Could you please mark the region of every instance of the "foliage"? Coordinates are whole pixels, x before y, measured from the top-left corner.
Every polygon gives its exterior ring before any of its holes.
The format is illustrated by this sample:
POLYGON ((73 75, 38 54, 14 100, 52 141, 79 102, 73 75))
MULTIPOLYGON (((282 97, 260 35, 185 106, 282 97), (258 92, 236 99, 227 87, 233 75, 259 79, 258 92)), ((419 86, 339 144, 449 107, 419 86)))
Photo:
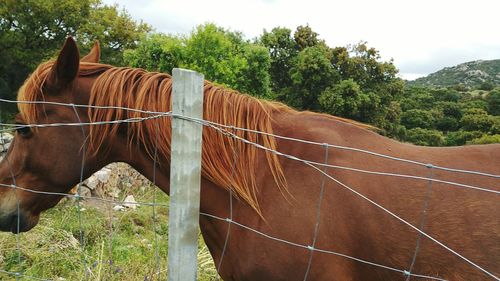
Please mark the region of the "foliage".
MULTIPOLYGON (((497 138, 491 136, 500 133, 500 116, 497 115, 495 110, 497 94, 495 90, 479 93, 475 90, 463 92, 458 92, 455 87, 445 88, 429 88, 410 86, 405 89, 401 102, 402 106, 401 123, 408 129, 418 128, 435 129, 439 130, 443 134, 445 141, 441 145, 462 145, 479 143, 474 139, 480 139, 485 142, 494 142, 497 138)), ((397 135, 400 139, 411 142, 415 141, 421 144, 426 143, 417 138, 408 130, 405 136, 401 134, 397 135)))
POLYGON ((496 75, 500 72, 500 59, 494 60, 482 60, 467 62, 451 67, 447 67, 429 75, 409 82, 412 85, 426 87, 455 87, 465 89, 475 89, 479 88, 483 90, 489 91, 493 89, 493 87, 500 85, 500 76, 496 75))
POLYGON ((147 33, 152 30, 150 26, 142 22, 135 22, 125 10, 119 10, 117 4, 110 6, 106 5, 102 5, 98 2, 92 4, 89 14, 88 19, 84 21, 80 27, 76 32, 77 41, 83 46, 83 51, 85 54, 97 39, 101 44, 101 55, 103 62, 119 66, 124 64, 123 59, 123 53, 125 49, 132 49, 136 47, 138 41, 147 33))
POLYGON ((243 39, 240 33, 229 31, 212 24, 207 24, 196 27, 188 37, 157 34, 144 39, 139 44, 137 49, 125 51, 125 60, 129 65, 169 73, 175 66, 195 70, 204 74, 206 79, 228 86, 240 91, 261 97, 270 97, 271 91, 269 71, 271 64, 269 53, 265 47, 251 43, 243 39))
POLYGON ((494 121, 492 117, 488 115, 486 111, 482 109, 478 108, 470 108, 465 112, 463 116, 460 120, 460 124, 463 130, 468 131, 483 131, 488 132, 494 123, 494 121))
POLYGON ((321 106, 326 113, 352 118, 358 115, 363 103, 369 103, 369 98, 361 92, 360 86, 356 82, 351 79, 348 80, 344 80, 332 87, 329 87, 322 92, 319 98, 319 102, 321 106))
POLYGON ((77 37, 84 50, 89 49, 95 39, 102 40, 101 44, 104 54, 104 62, 122 64, 121 53, 124 48, 133 48, 140 37, 151 29, 145 23, 137 23, 123 10, 118 12, 118 7, 103 5, 100 0, 73 0, 61 1, 39 0, 5 0, 0 2, 0 61, 0 97, 13 99, 17 90, 26 77, 40 62, 48 59, 54 55, 67 35, 72 35, 77 37))
POLYGON ((431 112, 427 111, 428 110, 416 109, 410 109, 402 114, 401 118, 401 122, 406 128, 411 129, 419 127, 422 128, 432 128, 434 123, 434 119, 431 112))
POLYGON ((269 72, 270 73, 272 90, 275 93, 279 95, 288 89, 292 83, 292 80, 289 73, 293 65, 294 60, 298 53, 298 49, 296 41, 292 37, 290 29, 280 27, 276 27, 269 32, 265 30, 257 42, 257 43, 262 45, 268 49, 271 61, 269 72))
MULTIPOLYGON (((245 40, 243 34, 222 28, 210 23, 198 26, 188 35, 170 35, 151 32, 151 28, 142 22, 135 22, 125 10, 119 10, 118 6, 103 5, 101 0, 72 0, 64 1, 30 0, 19 1, 5 0, 0 5, 0 78, 0 96, 11 98, 27 74, 41 61, 53 56, 67 34, 74 34, 85 53, 96 39, 100 40, 103 61, 116 65, 126 65, 169 73, 175 67, 189 68, 203 73, 207 80, 259 97, 277 100, 298 109, 325 112, 371 124, 379 128, 382 134, 403 140, 425 145, 462 145, 485 136, 493 136, 499 133, 500 90, 490 76, 495 71, 500 72, 500 60, 473 62, 444 70, 405 87, 405 82, 397 77, 397 70, 392 60, 382 61, 379 51, 364 42, 346 46, 330 46, 308 25, 298 26, 295 30, 279 27, 264 32, 254 40, 245 40), (482 76, 481 83, 470 83, 471 79, 457 79, 465 75, 482 76), (436 87, 438 79, 450 87, 436 87), (434 87, 419 87, 423 84, 434 87)), ((1 118, 11 118, 10 110, 3 104, 1 118)), ((494 136, 483 138, 495 141, 494 136)))
POLYGON ((448 146, 459 146, 464 145, 468 142, 474 139, 482 137, 485 133, 478 131, 466 131, 460 130, 458 131, 450 132, 446 135, 445 140, 445 145, 448 146))
POLYGON ((500 88, 491 91, 486 95, 485 99, 488 104, 488 110, 489 114, 494 115, 500 115, 500 88))
POLYGON ((444 137, 442 133, 436 130, 427 129, 419 128, 408 129, 406 136, 406 140, 413 143, 418 145, 431 146, 440 146, 444 144, 444 137))
POLYGON ((322 46, 312 46, 304 49, 298 54, 290 71, 290 75, 292 82, 292 90, 283 97, 284 102, 299 109, 319 110, 319 99, 320 93, 324 91, 332 82, 337 80, 337 74, 331 64, 329 50, 322 46))
POLYGON ((299 109, 303 109, 327 112, 373 124, 385 130, 386 134, 395 135, 397 130, 399 117, 394 118, 394 114, 399 112, 399 103, 392 103, 402 94, 404 83, 396 77, 397 70, 391 61, 386 62, 382 61, 379 53, 376 49, 368 47, 367 42, 361 42, 357 44, 345 47, 330 47, 308 26, 298 26, 292 38, 290 29, 276 28, 269 32, 265 31, 257 42, 269 48, 271 59, 271 70, 272 87, 278 100, 299 109), (357 93, 350 96, 346 91, 349 87, 357 93), (342 99, 349 96, 349 100, 342 99))
MULTIPOLYGON (((16 236, 10 233, 0 233, 0 268, 10 271, 45 279, 58 280, 81 280, 84 275, 90 280, 107 280, 111 281, 128 280, 165 280, 167 275, 168 237, 168 208, 157 206, 153 217, 153 209, 149 206, 141 206, 134 210, 117 211, 111 210, 112 205, 96 201, 89 202, 85 201, 81 202, 81 222, 74 202, 65 198, 59 205, 43 213, 39 225, 29 232, 20 236, 20 251, 16 251, 17 245, 16 236), (155 256, 155 243, 158 243, 158 261, 155 256), (84 245, 80 241, 80 230, 82 230, 84 245), (158 267, 161 271, 160 276, 155 272, 158 267), (156 218, 156 230, 152 219, 156 218), (87 268, 84 274, 84 263, 87 268)), ((216 280, 217 276, 212 259, 200 235, 198 261, 198 281, 216 280)), ((168 205, 168 196, 151 186, 145 189, 137 187, 129 190, 140 202, 153 202, 153 196, 158 204, 168 205)), ((0 280, 17 280, 14 276, 0 273, 0 280)))
POLYGON ((493 135, 483 135, 480 137, 467 142, 467 144, 487 144, 500 143, 500 134, 497 134, 493 135))

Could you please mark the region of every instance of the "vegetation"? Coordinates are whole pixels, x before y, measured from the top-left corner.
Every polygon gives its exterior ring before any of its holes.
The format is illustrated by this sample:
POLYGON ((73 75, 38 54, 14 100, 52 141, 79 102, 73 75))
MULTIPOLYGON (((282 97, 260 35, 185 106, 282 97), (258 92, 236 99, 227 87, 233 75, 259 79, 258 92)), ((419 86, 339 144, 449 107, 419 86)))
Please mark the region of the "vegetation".
MULTIPOLYGON (((309 26, 298 26, 294 31, 281 27, 266 30, 257 38, 248 41, 241 33, 225 29, 210 23, 198 26, 189 35, 170 35, 153 32, 147 24, 133 21, 127 12, 115 6, 104 5, 98 0, 69 0, 65 1, 31 0, 16 1, 7 0, 0 3, 0 58, 3 62, 0 66, 0 97, 14 99, 16 91, 26 76, 38 63, 53 56, 66 35, 73 34, 81 46, 82 52, 86 52, 95 39, 100 39, 103 51, 103 62, 144 68, 153 71, 170 72, 173 67, 189 68, 204 73, 206 78, 222 85, 262 98, 280 101, 300 110, 309 110, 333 114, 371 124, 381 129, 380 133, 401 140, 423 145, 464 145, 480 138, 484 142, 495 142, 499 130, 500 98, 498 75, 500 71, 500 60, 472 62, 445 69, 429 76, 407 84, 397 77, 398 70, 391 61, 382 60, 378 51, 364 42, 346 46, 330 46, 309 26)), ((7 108, 2 102, 1 119, 11 118, 12 107, 7 108)))
POLYGON ((463 88, 470 89, 492 90, 496 85, 500 85, 500 59, 493 60, 483 61, 483 60, 467 62, 451 67, 447 67, 429 75, 409 82, 409 84, 414 86, 437 87, 442 87, 459 86, 463 88))
POLYGON ((144 23, 135 22, 125 10, 119 10, 118 6, 103 5, 100 0, 67 0, 63 1, 41 0, 1 0, 0 5, 0 64, 0 98, 15 99, 16 91, 30 72, 41 62, 54 56, 68 34, 75 36, 83 52, 88 51, 96 38, 100 40, 103 54, 103 61, 117 65, 123 65, 123 50, 135 47, 137 41, 145 34, 151 30, 150 26, 144 23))
MULTIPOLYGON (((169 72, 175 67, 189 68, 204 73, 206 78, 222 85, 262 98, 280 101, 300 110, 324 112, 372 124, 380 128, 382 134, 419 145, 440 146, 495 143, 500 143, 500 60, 471 62, 448 68, 412 82, 405 82, 397 77, 398 70, 391 61, 383 61, 378 51, 364 42, 346 46, 330 46, 308 26, 300 26, 293 30, 282 27, 266 30, 257 38, 248 41, 243 34, 210 24, 199 25, 188 35, 178 36, 155 33, 149 25, 132 20, 129 14, 115 6, 104 5, 100 0, 1 0, 0 8, 0 98, 15 99, 16 91, 30 72, 41 62, 54 56, 67 34, 75 36, 84 54, 97 38, 101 42, 103 63, 140 67, 154 71, 169 72)), ((156 280, 155 268, 166 269, 167 247, 167 208, 157 208, 157 228, 153 229, 152 208, 143 206, 134 211, 117 212, 104 205, 85 203, 80 224, 74 202, 67 200, 42 216, 42 223, 31 232, 19 235, 19 252, 15 235, 0 233, 0 269, 43 278, 77 280, 86 273, 93 280, 156 280), (159 247, 159 263, 155 257, 156 240, 159 247), (80 228, 83 232, 83 241, 80 241, 80 228), (88 267, 85 272, 83 260, 88 267)), ((216 274, 207 249, 201 242, 199 280, 213 280, 216 274)), ((11 118, 16 106, 0 103, 0 122, 11 118)), ((150 191, 135 191, 134 195, 142 201, 152 201, 154 194, 150 191)), ((0 280, 16 280, 16 276, 0 273, 0 280)), ((157 196, 159 202, 167 202, 168 198, 163 194, 157 196)))
POLYGON ((278 100, 298 109, 324 112, 372 124, 380 128, 382 134, 419 145, 444 146, 497 142, 500 102, 500 89, 495 85, 486 87, 483 83, 479 88, 466 89, 463 85, 435 88, 416 86, 406 86, 402 80, 396 77, 397 70, 391 61, 381 61, 378 51, 363 42, 348 47, 330 47, 308 26, 300 26, 293 32, 289 29, 280 27, 267 31, 254 40, 244 40, 242 34, 218 27, 213 24, 197 26, 188 36, 176 36, 160 34, 153 34, 141 41, 136 49, 125 51, 125 62, 132 66, 169 73, 173 67, 191 68, 204 73, 207 79, 255 96, 278 100))
POLYGON ((383 129, 386 134, 394 136, 394 118, 399 109, 393 101, 403 93, 404 82, 396 76, 397 70, 391 61, 387 62, 381 61, 379 52, 364 42, 346 47, 330 47, 308 26, 300 26, 293 32, 286 28, 275 28, 252 41, 243 39, 242 34, 218 27, 213 24, 207 24, 196 27, 188 36, 177 36, 161 34, 153 34, 141 41, 136 49, 125 51, 125 62, 132 66, 169 73, 173 67, 183 67, 197 70, 203 73, 207 79, 255 96, 281 101, 297 109, 319 111, 335 114, 373 124, 383 129))
MULTIPOLYGON (((18 272, 24 275, 53 280, 79 280, 86 274, 89 280, 165 280, 167 275, 168 237, 168 208, 157 206, 155 216, 151 206, 141 206, 134 210, 116 211, 112 210, 112 204, 95 201, 84 201, 81 205, 81 228, 77 207, 73 200, 65 199, 62 203, 42 215, 40 224, 31 231, 20 235, 17 242, 16 236, 8 233, 0 233, 0 269, 12 272, 18 272), (80 229, 83 234, 83 245, 80 239, 80 229), (16 250, 19 241, 20 251, 16 250), (158 248, 158 260, 155 252, 158 248), (153 223, 155 217, 156 229, 153 223)), ((212 259, 200 236, 198 280, 204 281, 215 280, 216 272, 212 259)), ((141 202, 153 202, 154 186, 146 189, 137 188, 128 190, 141 202)), ((168 198, 162 191, 156 191, 157 203, 168 204, 168 198)), ((17 280, 14 275, 0 273, 0 280, 17 280)))
POLYGON ((498 143, 498 138, 500 123, 500 117, 497 110, 498 106, 499 89, 488 91, 480 91, 479 95, 477 91, 458 92, 454 87, 434 89, 410 86, 406 88, 400 102, 402 106, 401 124, 404 128, 398 137, 403 140, 421 145, 442 146, 450 146, 470 144, 477 144, 498 143))

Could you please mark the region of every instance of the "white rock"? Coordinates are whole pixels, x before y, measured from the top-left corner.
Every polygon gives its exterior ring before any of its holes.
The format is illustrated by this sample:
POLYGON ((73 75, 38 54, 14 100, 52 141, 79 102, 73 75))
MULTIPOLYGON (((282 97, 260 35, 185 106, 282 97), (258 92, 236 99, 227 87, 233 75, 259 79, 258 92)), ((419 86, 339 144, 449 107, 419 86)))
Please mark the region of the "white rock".
POLYGON ((113 207, 113 210, 116 211, 121 211, 125 209, 125 207, 121 205, 117 205, 113 207))
POLYGON ((98 171, 94 174, 97 179, 101 182, 103 183, 107 183, 109 180, 111 174, 111 170, 107 168, 104 168, 99 171, 98 171))
POLYGON ((128 208, 135 209, 137 208, 137 204, 134 203, 137 203, 133 195, 128 195, 125 199, 123 205, 124 206, 128 208))
POLYGON ((98 178, 94 175, 92 175, 92 176, 88 178, 85 182, 85 183, 91 190, 95 190, 99 182, 98 178))
POLYGON ((8 149, 13 139, 13 135, 12 135, 8 133, 0 133, 0 153, 6 152, 8 149))

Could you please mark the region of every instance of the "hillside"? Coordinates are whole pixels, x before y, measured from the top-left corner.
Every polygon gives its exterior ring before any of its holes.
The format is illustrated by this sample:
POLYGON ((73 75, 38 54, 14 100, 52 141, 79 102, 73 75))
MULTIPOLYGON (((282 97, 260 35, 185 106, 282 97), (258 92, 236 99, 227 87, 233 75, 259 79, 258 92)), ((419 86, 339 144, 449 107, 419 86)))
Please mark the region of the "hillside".
POLYGON ((429 75, 412 81, 408 81, 409 85, 419 86, 442 87, 450 86, 460 84, 470 88, 478 88, 485 83, 500 86, 500 59, 495 60, 480 60, 463 63, 456 66, 445 68, 429 75))

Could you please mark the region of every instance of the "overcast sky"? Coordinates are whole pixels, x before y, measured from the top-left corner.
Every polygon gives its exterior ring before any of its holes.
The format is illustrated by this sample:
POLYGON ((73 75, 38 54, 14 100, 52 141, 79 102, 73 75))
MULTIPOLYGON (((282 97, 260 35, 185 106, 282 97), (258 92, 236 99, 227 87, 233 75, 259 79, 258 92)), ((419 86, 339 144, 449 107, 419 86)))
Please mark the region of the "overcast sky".
POLYGON ((210 22, 229 29, 242 32, 249 39, 259 36, 264 29, 269 30, 278 26, 287 27, 293 30, 299 25, 309 24, 330 46, 343 46, 363 41, 380 51, 384 59, 393 59, 403 78, 412 79, 434 72, 446 66, 451 66, 468 61, 482 59, 500 59, 500 0, 476 0, 472 1, 450 0, 347 0, 341 1, 295 0, 125 0, 103 0, 107 4, 116 3, 127 10, 135 20, 142 20, 150 24, 159 32, 175 34, 187 34, 197 25, 210 22))

